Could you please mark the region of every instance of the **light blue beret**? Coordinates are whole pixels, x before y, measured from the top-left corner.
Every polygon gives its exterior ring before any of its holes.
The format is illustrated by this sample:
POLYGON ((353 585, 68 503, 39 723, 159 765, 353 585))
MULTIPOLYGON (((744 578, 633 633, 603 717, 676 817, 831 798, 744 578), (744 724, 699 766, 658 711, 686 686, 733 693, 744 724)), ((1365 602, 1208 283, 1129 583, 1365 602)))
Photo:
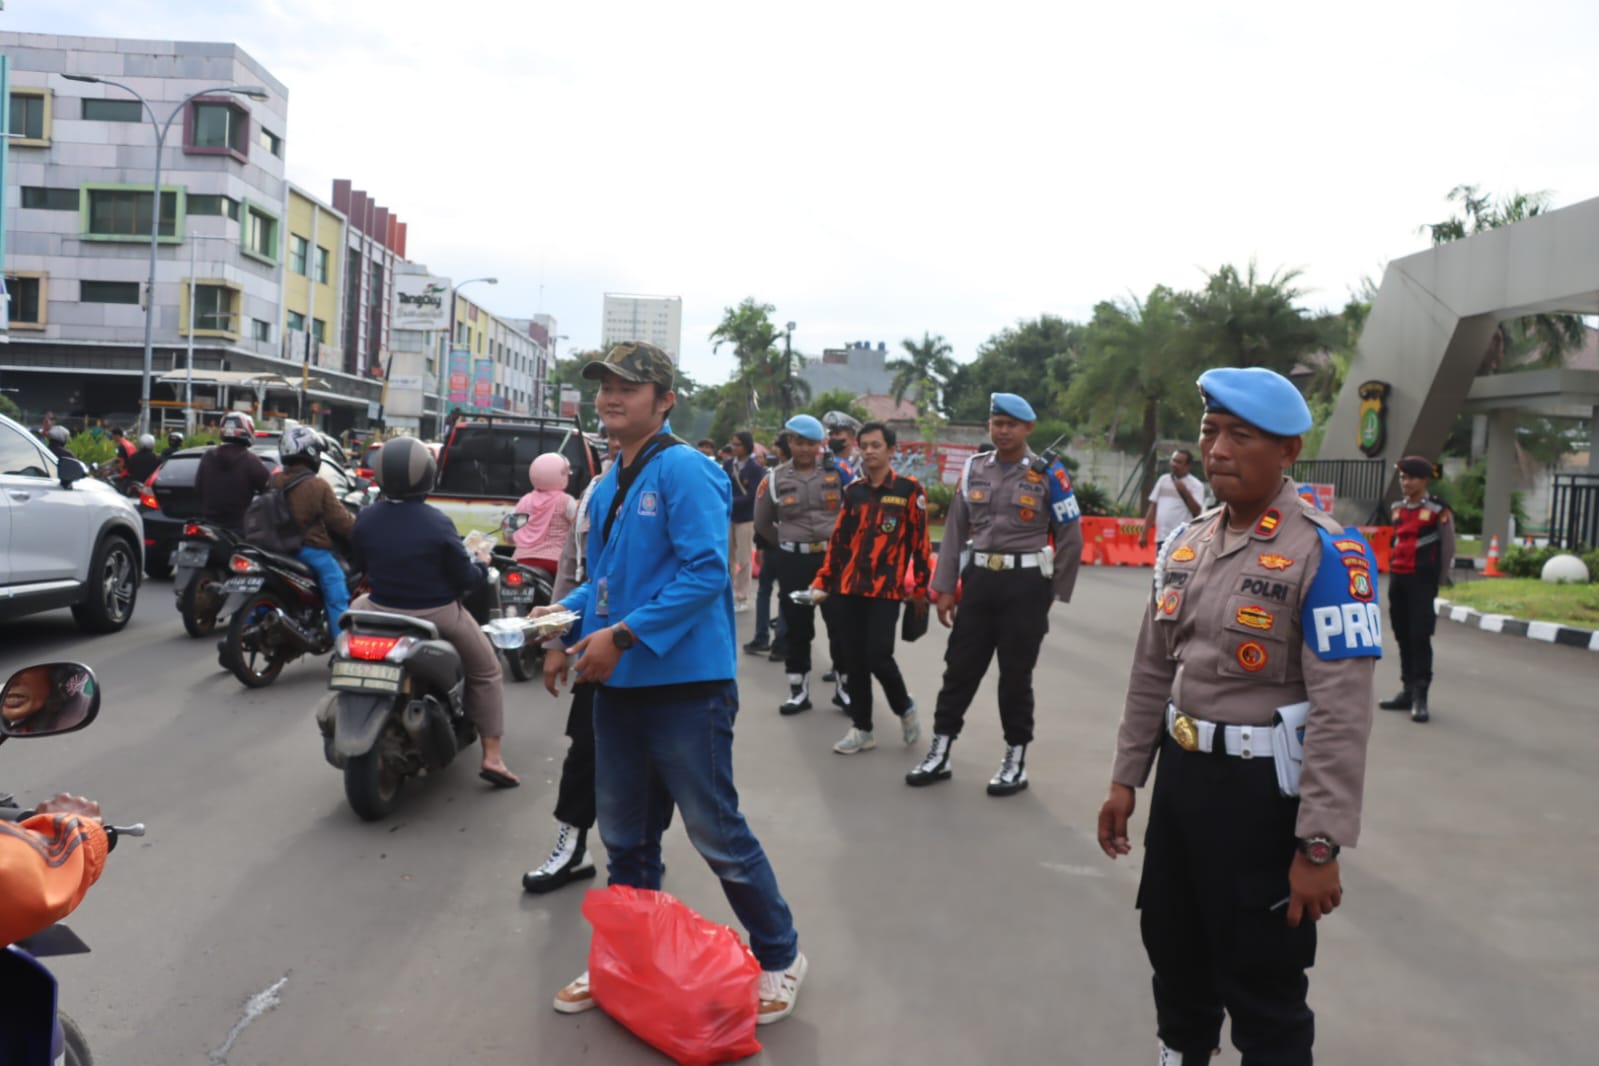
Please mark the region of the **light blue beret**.
POLYGON ((1037 422, 1037 416, 1032 406, 1021 396, 1011 393, 994 393, 991 397, 991 415, 1001 415, 1025 422, 1037 422))
POLYGON ((816 418, 807 414, 798 414, 789 419, 784 426, 786 430, 808 440, 819 442, 824 439, 825 433, 822 423, 816 418))
POLYGON ((1309 407, 1299 390, 1284 376, 1266 368, 1249 367, 1245 368, 1216 368, 1207 371, 1197 379, 1207 413, 1231 414, 1267 432, 1280 436, 1293 436, 1305 433, 1312 427, 1313 420, 1309 407))

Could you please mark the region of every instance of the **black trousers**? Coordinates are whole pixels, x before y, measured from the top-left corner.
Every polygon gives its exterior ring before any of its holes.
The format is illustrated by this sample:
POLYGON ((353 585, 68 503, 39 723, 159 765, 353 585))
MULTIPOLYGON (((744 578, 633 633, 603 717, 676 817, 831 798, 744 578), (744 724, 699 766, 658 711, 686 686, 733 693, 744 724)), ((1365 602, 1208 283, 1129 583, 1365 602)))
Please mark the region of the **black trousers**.
MULTIPOLYGON (((803 554, 787 552, 775 548, 768 551, 767 559, 774 564, 779 590, 779 610, 787 628, 787 652, 785 667, 788 673, 808 674, 812 667, 811 649, 816 633, 816 607, 791 602, 789 593, 809 588, 825 557, 823 553, 803 554)), ((836 667, 840 657, 833 615, 837 610, 832 597, 820 609, 828 633, 830 658, 836 667)))
POLYGON ((964 717, 992 659, 999 658, 999 711, 1007 745, 1025 745, 1033 741, 1035 703, 1031 679, 1044 636, 1048 633, 1048 614, 1053 597, 1052 585, 1036 568, 994 572, 969 566, 962 576, 962 597, 946 647, 946 668, 935 711, 934 733, 955 737, 961 734, 964 717))
POLYGON ((1427 686, 1431 683, 1433 662, 1432 639, 1436 624, 1436 610, 1434 601, 1438 593, 1438 577, 1429 573, 1396 574, 1392 572, 1389 576, 1391 632, 1399 644, 1402 682, 1407 686, 1427 686))
POLYGON ((849 711, 855 727, 864 731, 872 730, 873 676, 881 683, 890 709, 899 716, 910 707, 911 699, 893 653, 902 607, 902 601, 862 596, 838 596, 834 619, 838 624, 838 643, 842 658, 835 660, 835 666, 847 676, 846 690, 850 701, 849 711))
MULTIPOLYGON (((554 815, 557 820, 584 830, 593 829, 596 819, 594 712, 595 684, 579 683, 572 687, 572 700, 565 731, 571 742, 562 766, 554 815)), ((662 812, 662 830, 670 826, 673 803, 663 784, 655 779, 650 810, 662 812)))
POLYGON ((1231 1035, 1245 1066, 1310 1066, 1315 1018, 1307 1003, 1308 981, 1305 971, 1315 963, 1316 925, 1305 919, 1297 930, 1287 927, 1288 872, 1295 850, 1295 822, 1300 801, 1279 795, 1272 759, 1186 752, 1167 736, 1161 750, 1145 840, 1145 857, 1138 896, 1143 940, 1152 968, 1159 1038, 1191 1062, 1206 1062, 1219 1042, 1224 1010, 1232 1019, 1231 1035))

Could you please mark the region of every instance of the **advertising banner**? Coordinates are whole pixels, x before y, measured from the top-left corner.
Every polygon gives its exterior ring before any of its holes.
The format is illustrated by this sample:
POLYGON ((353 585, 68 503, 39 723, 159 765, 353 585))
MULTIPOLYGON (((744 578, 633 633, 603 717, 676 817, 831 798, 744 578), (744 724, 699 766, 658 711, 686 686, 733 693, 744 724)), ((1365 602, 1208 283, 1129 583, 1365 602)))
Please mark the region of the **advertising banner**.
POLYGON ((561 417, 570 418, 577 418, 579 411, 581 394, 577 387, 570 385, 562 385, 560 392, 560 406, 559 413, 561 417))
POLYGON ((977 451, 977 445, 955 444, 945 444, 940 447, 942 461, 939 473, 941 482, 948 485, 957 485, 966 463, 977 451))
POLYGON ((474 362, 473 371, 472 396, 471 401, 474 407, 482 409, 492 408, 494 403, 494 384, 493 375, 494 365, 491 359, 479 359, 474 362))
POLYGON ((450 279, 421 275, 395 274, 394 279, 394 302, 391 312, 391 328, 395 330, 442 331, 449 329, 450 279))
POLYGON ((470 354, 464 350, 455 350, 450 353, 448 371, 448 402, 452 405, 466 404, 469 399, 470 354))

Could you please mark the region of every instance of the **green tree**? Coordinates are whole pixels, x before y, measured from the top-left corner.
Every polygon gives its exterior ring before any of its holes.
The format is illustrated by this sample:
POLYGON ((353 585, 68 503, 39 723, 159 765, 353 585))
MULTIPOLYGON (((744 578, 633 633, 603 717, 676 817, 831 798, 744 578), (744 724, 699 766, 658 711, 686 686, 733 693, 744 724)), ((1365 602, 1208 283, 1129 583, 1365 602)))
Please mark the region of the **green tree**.
POLYGON ((0 414, 19 422, 22 420, 22 412, 16 403, 7 396, 0 394, 0 414))
POLYGON ((943 392, 944 407, 950 418, 958 421, 985 421, 988 416, 992 392, 1014 392, 1027 398, 1043 417, 1060 408, 1085 343, 1083 325, 1047 314, 1022 321, 995 334, 981 345, 973 362, 957 366, 946 382, 943 392))
MULTIPOLYGON (((1141 455, 1150 456, 1164 429, 1168 433, 1181 424, 1187 437, 1198 420, 1198 396, 1193 381, 1201 369, 1182 308, 1182 297, 1164 286, 1156 286, 1143 301, 1132 296, 1121 302, 1107 301, 1099 303, 1087 328, 1083 357, 1066 395, 1066 409, 1090 428, 1103 430, 1113 440, 1124 418, 1138 418, 1141 455)), ((1151 468, 1144 480, 1152 482, 1154 472, 1151 468)))
POLYGON ((908 356, 886 361, 886 368, 894 373, 890 389, 896 406, 910 393, 919 412, 924 415, 936 415, 943 410, 942 394, 950 377, 957 371, 957 365, 952 358, 953 348, 942 335, 935 336, 924 330, 922 341, 905 338, 901 344, 908 356))
POLYGON ((1184 293, 1177 299, 1189 327, 1189 338, 1202 367, 1227 366, 1265 367, 1286 375, 1304 356, 1323 347, 1324 332, 1314 319, 1294 305, 1304 292, 1295 285, 1301 271, 1281 270, 1262 280, 1253 261, 1242 274, 1233 265, 1224 265, 1208 275, 1206 285, 1198 293, 1184 293))
MULTIPOLYGON (((810 395, 809 385, 793 373, 803 366, 804 356, 795 352, 790 359, 783 341, 785 334, 770 319, 776 307, 747 296, 739 305, 724 309, 723 319, 709 335, 715 352, 725 345, 731 345, 736 363, 731 383, 738 389, 723 394, 723 405, 742 405, 741 421, 753 427, 763 420, 775 424, 787 398, 789 407, 804 403, 810 395)), ((725 421, 720 407, 714 426, 725 421)))

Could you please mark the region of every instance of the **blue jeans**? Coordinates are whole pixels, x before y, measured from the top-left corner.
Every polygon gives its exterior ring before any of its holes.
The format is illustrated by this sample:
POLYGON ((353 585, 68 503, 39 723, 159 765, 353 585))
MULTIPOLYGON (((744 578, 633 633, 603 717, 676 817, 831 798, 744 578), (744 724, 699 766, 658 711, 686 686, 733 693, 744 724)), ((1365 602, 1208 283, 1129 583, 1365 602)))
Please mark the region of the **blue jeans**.
POLYGON ((651 806, 661 802, 651 786, 651 770, 676 803, 691 842, 721 881, 727 900, 748 933, 751 949, 764 970, 784 970, 797 958, 797 932, 766 855, 740 812, 732 771, 733 724, 738 707, 735 681, 633 689, 600 686, 595 696, 596 794, 599 831, 609 856, 609 883, 658 890, 661 884, 661 833, 664 820, 651 806))
POLYGON ((338 620, 349 607, 350 602, 346 577, 335 553, 328 549, 309 546, 303 546, 298 553, 299 560, 308 566, 316 573, 327 613, 331 638, 336 640, 340 634, 338 620))
POLYGON ((754 641, 764 644, 786 637, 787 628, 785 619, 780 609, 775 634, 770 630, 772 596, 777 581, 776 568, 772 561, 776 553, 776 549, 768 549, 766 555, 767 563, 762 566, 762 571, 759 581, 755 609, 755 618, 754 641))

